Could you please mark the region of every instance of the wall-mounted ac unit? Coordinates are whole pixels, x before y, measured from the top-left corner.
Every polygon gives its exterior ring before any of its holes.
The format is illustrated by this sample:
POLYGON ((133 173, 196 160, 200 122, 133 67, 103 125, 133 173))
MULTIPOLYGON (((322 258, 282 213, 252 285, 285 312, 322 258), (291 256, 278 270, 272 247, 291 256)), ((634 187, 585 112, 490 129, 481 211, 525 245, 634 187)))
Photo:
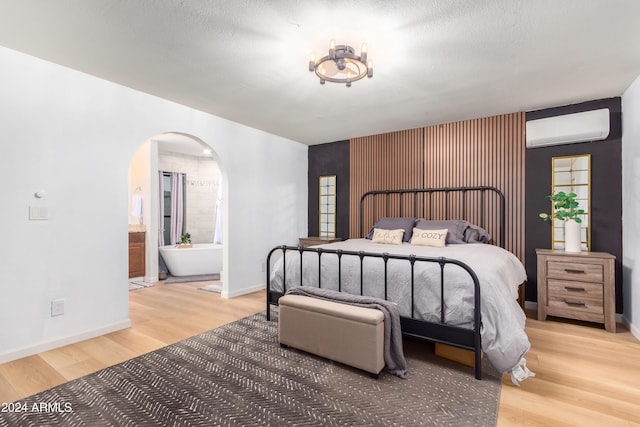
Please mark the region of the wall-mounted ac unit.
POLYGON ((532 148, 553 145, 576 143, 580 142, 601 140, 606 139, 609 134, 610 129, 609 116, 609 109, 601 109, 546 118, 526 122, 526 148, 532 148))

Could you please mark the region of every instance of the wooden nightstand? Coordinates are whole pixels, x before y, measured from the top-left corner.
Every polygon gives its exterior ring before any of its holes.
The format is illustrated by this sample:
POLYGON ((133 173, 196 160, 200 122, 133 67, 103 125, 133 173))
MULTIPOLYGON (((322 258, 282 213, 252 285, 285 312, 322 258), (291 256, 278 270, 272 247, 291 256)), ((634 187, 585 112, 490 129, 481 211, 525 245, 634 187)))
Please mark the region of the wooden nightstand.
POLYGON ((614 266, 615 256, 608 253, 596 252, 590 252, 570 253, 545 249, 536 249, 537 257, 537 270, 538 320, 545 320, 548 315, 594 322, 603 323, 608 332, 616 332, 615 311, 615 279, 614 266))
POLYGON ((303 237, 299 238, 299 245, 303 247, 307 247, 317 245, 332 243, 342 241, 342 238, 331 238, 323 237, 312 236, 308 237, 303 237))

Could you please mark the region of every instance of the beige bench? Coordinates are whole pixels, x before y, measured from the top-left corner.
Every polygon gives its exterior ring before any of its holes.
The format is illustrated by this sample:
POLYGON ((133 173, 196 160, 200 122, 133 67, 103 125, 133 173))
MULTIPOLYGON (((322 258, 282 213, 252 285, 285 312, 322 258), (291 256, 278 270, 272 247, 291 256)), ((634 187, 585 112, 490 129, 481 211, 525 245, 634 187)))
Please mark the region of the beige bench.
POLYGON ((355 306, 301 295, 285 295, 279 299, 279 321, 278 325, 279 341, 281 345, 288 346, 321 356, 369 372, 376 378, 384 366, 384 315, 380 310, 355 306))

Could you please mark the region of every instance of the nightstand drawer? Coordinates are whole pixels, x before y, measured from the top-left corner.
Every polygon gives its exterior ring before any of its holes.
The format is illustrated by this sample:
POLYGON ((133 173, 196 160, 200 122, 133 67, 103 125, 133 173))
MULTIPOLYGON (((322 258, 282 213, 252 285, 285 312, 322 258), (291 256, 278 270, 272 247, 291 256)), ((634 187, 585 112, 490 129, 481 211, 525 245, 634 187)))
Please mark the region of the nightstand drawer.
POLYGON ((584 305, 595 307, 600 307, 600 312, 602 312, 603 302, 603 285, 599 284, 548 279, 548 293, 549 301, 564 302, 568 306, 579 309, 584 305))
POLYGON ((575 317, 573 316, 567 316, 571 313, 565 310, 570 310, 575 313, 582 312, 592 314, 602 315, 604 311, 602 300, 597 301, 592 299, 582 298, 572 298, 549 295, 548 308, 550 314, 565 317, 575 317), (554 310, 559 310, 559 312, 554 312, 554 310))
POLYGON ((586 320, 600 320, 588 317, 594 315, 602 316, 604 312, 603 301, 603 285, 599 284, 583 282, 567 281, 548 279, 547 283, 548 289, 548 300, 547 304, 549 314, 586 320))
POLYGON ((603 269, 603 265, 594 263, 590 264, 582 263, 560 262, 548 261, 547 266, 547 274, 549 278, 562 279, 572 281, 603 283, 604 279, 603 269))

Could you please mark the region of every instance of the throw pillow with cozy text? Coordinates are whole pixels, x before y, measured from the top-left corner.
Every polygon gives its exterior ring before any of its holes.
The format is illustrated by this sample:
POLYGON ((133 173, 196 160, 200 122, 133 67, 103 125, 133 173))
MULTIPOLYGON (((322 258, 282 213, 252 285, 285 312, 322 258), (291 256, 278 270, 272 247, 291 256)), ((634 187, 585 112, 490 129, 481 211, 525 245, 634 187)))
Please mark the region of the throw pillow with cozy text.
POLYGON ((444 247, 446 242, 447 233, 448 231, 447 229, 435 230, 427 230, 416 228, 414 228, 412 237, 410 243, 415 245, 419 245, 439 247, 444 247))

